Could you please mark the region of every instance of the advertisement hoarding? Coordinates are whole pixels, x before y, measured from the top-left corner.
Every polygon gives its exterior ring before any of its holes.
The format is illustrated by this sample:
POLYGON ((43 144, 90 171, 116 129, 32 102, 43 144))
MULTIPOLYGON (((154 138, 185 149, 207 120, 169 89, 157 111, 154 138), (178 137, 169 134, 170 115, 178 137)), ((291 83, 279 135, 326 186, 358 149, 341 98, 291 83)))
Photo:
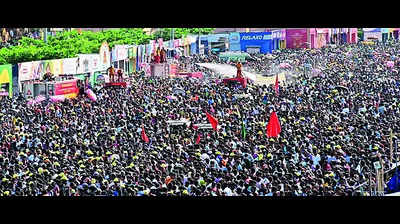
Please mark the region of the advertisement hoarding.
POLYGON ((12 88, 13 84, 12 73, 12 65, 10 64, 6 65, 0 65, 0 86, 2 86, 4 84, 8 84, 8 89, 4 89, 4 92, 7 92, 11 98, 12 94, 12 88))
POLYGON ((64 95, 74 93, 78 93, 79 91, 79 89, 77 87, 77 81, 75 78, 74 80, 70 80, 58 83, 57 82, 54 86, 55 95, 64 95))
POLYGON ((307 46, 307 29, 303 28, 305 29, 286 29, 286 47, 289 48, 306 48, 307 46))

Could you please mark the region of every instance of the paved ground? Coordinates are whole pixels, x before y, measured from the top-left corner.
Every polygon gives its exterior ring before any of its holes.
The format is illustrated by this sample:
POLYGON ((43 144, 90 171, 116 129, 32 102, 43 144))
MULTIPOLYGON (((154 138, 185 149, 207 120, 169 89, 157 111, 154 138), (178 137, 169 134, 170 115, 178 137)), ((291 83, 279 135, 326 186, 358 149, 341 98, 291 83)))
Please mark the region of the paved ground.
MULTIPOLYGON (((275 84, 275 82, 276 76, 272 76, 268 77, 260 75, 256 75, 257 78, 255 84, 260 85, 266 85, 275 84)), ((286 81, 286 77, 284 73, 283 72, 279 74, 278 79, 280 82, 285 81, 286 81)))

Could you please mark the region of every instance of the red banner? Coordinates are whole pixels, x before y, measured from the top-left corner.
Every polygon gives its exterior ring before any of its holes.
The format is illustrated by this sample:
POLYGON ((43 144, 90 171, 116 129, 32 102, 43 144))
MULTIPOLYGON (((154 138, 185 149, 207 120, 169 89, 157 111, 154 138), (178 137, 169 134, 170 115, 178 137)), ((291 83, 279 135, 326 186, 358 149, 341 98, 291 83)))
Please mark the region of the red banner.
POLYGON ((54 86, 55 91, 55 95, 62 95, 74 93, 79 93, 79 90, 77 86, 77 80, 68 80, 70 81, 59 82, 61 83, 56 83, 54 86))

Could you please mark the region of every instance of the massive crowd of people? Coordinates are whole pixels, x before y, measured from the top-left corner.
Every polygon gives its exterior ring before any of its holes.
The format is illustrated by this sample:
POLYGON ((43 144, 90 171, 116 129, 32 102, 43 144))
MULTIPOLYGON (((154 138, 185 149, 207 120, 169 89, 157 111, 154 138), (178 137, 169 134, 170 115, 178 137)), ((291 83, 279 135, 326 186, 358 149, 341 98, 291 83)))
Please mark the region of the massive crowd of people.
MULTIPOLYGON (((400 102, 398 98, 400 81, 398 73, 400 44, 366 46, 353 44, 319 49, 286 49, 274 54, 275 60, 261 56, 249 66, 258 66, 261 71, 264 65, 289 61, 294 69, 316 61, 322 72, 315 75, 304 74, 288 85, 281 84, 278 96, 272 86, 249 84, 246 89, 239 87, 229 87, 209 79, 176 79, 139 75, 131 78, 129 87, 125 89, 102 89, 96 92, 98 101, 94 102, 83 96, 57 104, 46 102, 28 106, 24 98, 1 98, 0 103, 0 118, 2 126, 0 130, 0 195, 52 195, 77 196, 92 195, 127 196, 155 196, 168 195, 191 196, 270 196, 359 195, 357 186, 370 180, 375 181, 372 159, 379 155, 389 165, 389 132, 399 133, 400 102), (282 130, 278 138, 267 138, 266 127, 272 111, 277 112, 282 130), (202 129, 198 124, 208 123, 206 111, 218 120, 220 130, 202 129), (174 125, 169 122, 183 119, 192 123, 174 125), (387 67, 387 61, 395 61, 394 68, 387 67), (142 139, 143 131, 149 139, 148 144, 142 139)), ((218 62, 217 57, 195 57, 180 59, 182 63, 195 69, 195 62, 218 62)))

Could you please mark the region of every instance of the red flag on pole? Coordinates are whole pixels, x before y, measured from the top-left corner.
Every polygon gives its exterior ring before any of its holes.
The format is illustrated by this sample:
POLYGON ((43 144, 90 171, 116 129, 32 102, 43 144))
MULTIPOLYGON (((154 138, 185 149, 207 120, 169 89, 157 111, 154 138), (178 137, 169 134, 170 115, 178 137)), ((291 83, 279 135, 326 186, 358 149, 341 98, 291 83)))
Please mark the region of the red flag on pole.
POLYGON ((206 115, 214 130, 217 131, 218 122, 217 119, 215 119, 212 115, 207 112, 206 111, 206 115))
POLYGON ((144 127, 142 127, 142 131, 141 136, 142 134, 142 140, 146 142, 147 143, 149 143, 149 139, 146 134, 145 131, 144 127))
POLYGON ((278 117, 277 116, 276 112, 272 112, 271 116, 270 117, 269 122, 267 126, 267 136, 270 137, 277 137, 281 131, 281 129, 278 117))
POLYGON ((279 87, 278 74, 276 75, 275 88, 276 95, 279 95, 279 87))
POLYGON ((200 142, 200 140, 201 138, 199 133, 198 136, 196 140, 196 144, 199 144, 200 142))

